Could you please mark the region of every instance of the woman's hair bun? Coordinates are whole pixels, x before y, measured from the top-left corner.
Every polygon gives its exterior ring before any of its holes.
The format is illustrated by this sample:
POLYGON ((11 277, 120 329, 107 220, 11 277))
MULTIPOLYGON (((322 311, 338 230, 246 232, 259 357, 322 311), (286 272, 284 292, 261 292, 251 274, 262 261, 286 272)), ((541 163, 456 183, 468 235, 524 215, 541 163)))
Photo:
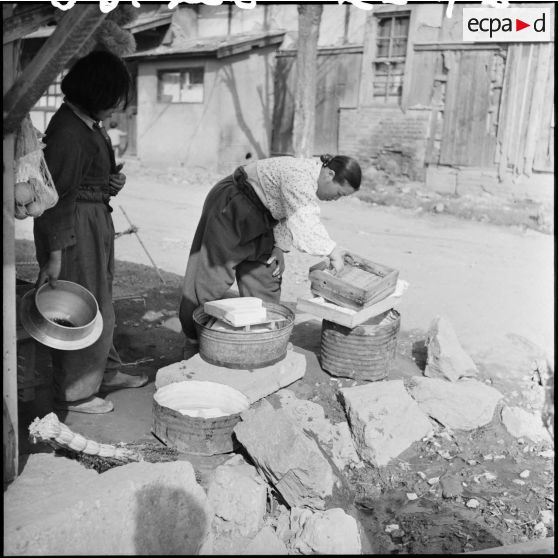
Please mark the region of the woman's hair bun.
POLYGON ((320 156, 320 159, 323 164, 324 168, 325 167, 330 163, 333 158, 333 156, 329 154, 324 154, 320 156))

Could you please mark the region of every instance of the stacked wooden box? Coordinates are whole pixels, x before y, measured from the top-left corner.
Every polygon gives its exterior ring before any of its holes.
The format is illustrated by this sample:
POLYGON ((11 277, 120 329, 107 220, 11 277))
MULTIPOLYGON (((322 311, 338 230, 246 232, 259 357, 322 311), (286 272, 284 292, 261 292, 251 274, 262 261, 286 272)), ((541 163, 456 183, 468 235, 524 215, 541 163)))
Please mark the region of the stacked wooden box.
POLYGON ((387 376, 394 360, 397 338, 400 326, 400 314, 394 309, 407 286, 406 282, 398 279, 399 272, 395 269, 371 261, 349 252, 345 257, 345 267, 337 276, 327 269, 327 262, 322 262, 310 268, 311 291, 317 296, 298 299, 297 310, 311 313, 322 319, 321 356, 321 366, 332 375, 371 381, 380 380, 387 376))

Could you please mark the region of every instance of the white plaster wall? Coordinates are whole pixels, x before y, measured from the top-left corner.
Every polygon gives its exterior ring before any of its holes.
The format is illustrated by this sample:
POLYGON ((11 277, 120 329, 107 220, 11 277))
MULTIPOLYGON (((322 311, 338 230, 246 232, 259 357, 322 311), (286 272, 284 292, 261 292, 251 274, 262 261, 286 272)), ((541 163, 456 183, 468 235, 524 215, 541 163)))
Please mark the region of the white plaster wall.
POLYGON ((176 166, 199 167, 227 172, 246 160, 245 155, 251 152, 253 159, 269 156, 270 118, 272 111, 272 67, 273 55, 271 49, 257 49, 248 54, 239 55, 221 60, 213 59, 170 61, 141 64, 138 71, 138 156, 143 163, 158 166, 176 166), (204 104, 188 103, 170 104, 157 102, 157 69, 170 69, 201 65, 205 66, 204 83, 204 104))

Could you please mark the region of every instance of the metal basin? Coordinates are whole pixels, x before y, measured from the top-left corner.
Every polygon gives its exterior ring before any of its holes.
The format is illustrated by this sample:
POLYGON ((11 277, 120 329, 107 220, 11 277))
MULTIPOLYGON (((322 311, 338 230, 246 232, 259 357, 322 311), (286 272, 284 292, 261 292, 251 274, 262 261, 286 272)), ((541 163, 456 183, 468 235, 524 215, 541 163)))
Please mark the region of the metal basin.
POLYGON ((238 448, 238 443, 233 434, 234 428, 241 418, 239 414, 249 408, 250 402, 244 394, 229 386, 215 382, 189 380, 169 384, 158 389, 153 398, 153 410, 152 433, 164 443, 172 446, 183 452, 207 456, 231 452, 238 448))
POLYGON ((39 289, 28 291, 21 300, 21 322, 26 331, 35 339, 43 344, 53 348, 64 350, 78 350, 91 345, 99 338, 103 327, 103 321, 95 298, 92 293, 82 286, 74 282, 58 280, 54 289, 48 283, 43 285, 39 289))
POLYGON ((286 324, 271 331, 218 331, 205 326, 212 317, 203 311, 203 305, 197 308, 193 314, 193 318, 199 338, 199 353, 201 358, 207 362, 219 366, 236 369, 254 369, 272 365, 283 359, 286 355, 288 342, 294 326, 295 315, 290 309, 283 305, 264 302, 263 305, 267 310, 269 318, 286 320, 286 324))

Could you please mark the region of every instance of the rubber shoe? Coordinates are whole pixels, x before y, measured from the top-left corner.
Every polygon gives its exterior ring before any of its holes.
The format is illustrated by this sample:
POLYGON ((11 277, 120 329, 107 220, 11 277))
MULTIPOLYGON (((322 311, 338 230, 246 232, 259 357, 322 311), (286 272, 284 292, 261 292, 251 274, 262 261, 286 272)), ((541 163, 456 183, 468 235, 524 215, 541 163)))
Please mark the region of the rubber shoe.
POLYGON ((64 401, 55 401, 54 404, 55 409, 62 411, 67 411, 91 414, 104 414, 113 411, 114 407, 113 402, 94 396, 89 397, 89 398, 77 401, 70 402, 64 401))
POLYGON ((125 374, 119 371, 115 373, 105 373, 104 378, 99 391, 101 393, 106 393, 120 389, 135 388, 142 387, 148 383, 148 377, 146 374, 136 375, 125 374))

